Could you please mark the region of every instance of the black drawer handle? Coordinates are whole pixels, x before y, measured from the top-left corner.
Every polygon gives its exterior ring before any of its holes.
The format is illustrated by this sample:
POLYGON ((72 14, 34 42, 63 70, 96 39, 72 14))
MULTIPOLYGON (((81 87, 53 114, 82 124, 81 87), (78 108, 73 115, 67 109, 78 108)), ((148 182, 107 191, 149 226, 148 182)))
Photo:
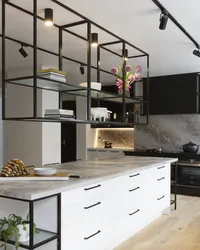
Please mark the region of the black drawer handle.
POLYGON ((164 198, 166 196, 164 195, 161 197, 156 199, 159 200, 160 200, 164 198))
POLYGON ((159 181, 166 179, 165 178, 165 177, 160 178, 156 180, 159 181))
POLYGON ((195 183, 191 181, 188 183, 193 184, 195 183))
POLYGON ((95 186, 88 188, 83 189, 86 191, 91 190, 102 186, 100 184, 95 186))
POLYGON ((162 169, 166 167, 164 166, 160 166, 162 167, 157 167, 157 169, 162 169))
POLYGON ((132 192, 139 189, 141 187, 139 187, 129 190, 129 192, 132 192))
POLYGON ((99 202, 97 203, 87 207, 84 207, 84 209, 89 209, 93 207, 97 206, 101 204, 101 202, 99 202))
POLYGON ((99 230, 97 232, 89 236, 90 237, 85 237, 84 240, 87 240, 95 236, 100 233, 102 232, 99 230))
POLYGON ((135 177, 140 175, 140 173, 136 173, 138 174, 131 175, 129 176, 130 178, 135 177))
POLYGON ((139 212, 141 210, 139 209, 138 209, 132 213, 129 214, 129 216, 131 216, 139 212))

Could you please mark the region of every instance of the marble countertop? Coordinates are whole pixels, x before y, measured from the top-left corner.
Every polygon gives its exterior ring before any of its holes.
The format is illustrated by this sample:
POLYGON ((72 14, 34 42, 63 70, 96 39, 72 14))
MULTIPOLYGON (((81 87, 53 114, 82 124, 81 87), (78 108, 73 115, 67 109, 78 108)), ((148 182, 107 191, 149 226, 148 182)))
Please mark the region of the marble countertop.
POLYGON ((97 148, 87 148, 87 150, 91 151, 89 150, 94 151, 102 150, 109 151, 128 151, 133 152, 134 150, 134 148, 130 149, 131 148, 114 148, 116 147, 110 148, 105 148, 101 147, 103 148, 99 147, 97 148))
POLYGON ((142 157, 132 156, 127 156, 122 158, 114 159, 98 159, 87 161, 79 161, 56 165, 60 171, 67 171, 71 174, 78 175, 81 177, 78 179, 70 179, 67 181, 7 181, 5 178, 5 181, 0 181, 0 195, 3 196, 11 197, 28 200, 33 200, 48 196, 77 188, 78 188, 104 181, 121 176, 133 173, 137 171, 142 171, 149 168, 158 166, 161 164, 165 164, 175 162, 179 159, 173 158, 142 157))

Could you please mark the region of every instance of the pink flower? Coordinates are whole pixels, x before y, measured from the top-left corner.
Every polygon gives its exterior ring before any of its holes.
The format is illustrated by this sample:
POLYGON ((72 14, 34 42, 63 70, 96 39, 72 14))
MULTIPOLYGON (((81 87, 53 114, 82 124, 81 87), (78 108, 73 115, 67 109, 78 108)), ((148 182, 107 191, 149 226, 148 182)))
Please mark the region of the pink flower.
POLYGON ((125 67, 125 71, 128 72, 130 72, 132 68, 130 65, 126 65, 125 67))
POLYGON ((114 66, 111 70, 111 73, 115 75, 118 74, 118 69, 115 67, 114 66))
POLYGON ((135 81, 139 81, 141 79, 141 75, 138 73, 136 73, 135 76, 135 81))
POLYGON ((118 89, 122 89, 123 87, 123 81, 122 83, 121 79, 117 79, 116 82, 116 87, 117 85, 118 89))
POLYGON ((137 74, 138 73, 142 71, 142 67, 141 66, 137 66, 136 69, 137 74))

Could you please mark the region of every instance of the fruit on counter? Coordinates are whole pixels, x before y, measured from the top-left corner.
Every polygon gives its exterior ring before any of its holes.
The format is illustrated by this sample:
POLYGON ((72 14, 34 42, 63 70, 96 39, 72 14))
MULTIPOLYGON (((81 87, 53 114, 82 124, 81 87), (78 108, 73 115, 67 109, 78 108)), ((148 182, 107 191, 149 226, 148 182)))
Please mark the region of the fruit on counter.
POLYGON ((4 166, 1 172, 1 176, 4 177, 12 177, 25 176, 29 175, 29 173, 26 167, 26 166, 21 160, 17 159, 12 159, 9 163, 4 166))

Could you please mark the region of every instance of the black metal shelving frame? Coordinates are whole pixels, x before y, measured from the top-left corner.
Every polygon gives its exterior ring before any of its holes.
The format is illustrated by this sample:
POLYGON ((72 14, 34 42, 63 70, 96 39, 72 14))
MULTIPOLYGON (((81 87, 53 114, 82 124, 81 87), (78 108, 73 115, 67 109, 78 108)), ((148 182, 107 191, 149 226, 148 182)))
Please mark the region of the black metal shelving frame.
MULTIPOLYGON (((0 195, 0 198, 9 199, 28 203, 29 205, 29 218, 30 216, 29 225, 30 234, 29 245, 28 242, 19 243, 19 246, 22 248, 31 250, 35 249, 52 241, 57 240, 57 246, 56 250, 61 250, 61 194, 56 194, 51 196, 43 197, 38 199, 30 200, 22 199, 8 196, 0 195), (39 236, 44 233, 44 238, 42 241, 42 239, 37 242, 36 241, 36 237, 37 235, 34 236, 34 206, 35 202, 36 202, 48 199, 55 197, 56 197, 57 207, 57 232, 51 232, 41 229, 36 228, 40 231, 39 236)), ((6 243, 13 245, 15 245, 15 241, 11 240, 10 240, 6 243)))
POLYGON ((150 64, 149 59, 149 54, 118 36, 72 9, 64 4, 56 0, 50 0, 55 4, 72 13, 83 20, 63 25, 57 25, 55 22, 53 26, 59 28, 59 39, 58 54, 43 48, 38 47, 37 38, 37 20, 44 21, 43 17, 37 15, 37 0, 33 0, 33 13, 7 0, 2 0, 2 80, 2 120, 26 121, 57 122, 68 122, 90 124, 105 124, 105 122, 92 121, 91 116, 91 98, 95 98, 99 101, 103 100, 116 101, 122 103, 123 107, 123 122, 116 122, 106 121, 107 125, 118 126, 134 126, 136 123, 126 123, 126 104, 133 103, 133 104, 138 103, 146 106, 145 111, 146 121, 143 125, 148 124, 149 120, 149 68, 150 64), (125 68, 126 64, 125 55, 126 46, 129 46, 142 54, 127 57, 130 58, 146 57, 147 72, 146 93, 145 100, 141 100, 141 98, 126 97, 125 90, 125 85, 123 85, 123 92, 122 97, 116 94, 107 93, 111 98, 103 98, 101 92, 96 90, 91 90, 91 69, 97 69, 97 82, 100 82, 100 73, 103 72, 108 74, 112 74, 111 72, 101 68, 100 65, 100 53, 102 49, 122 59, 123 77, 123 82, 125 82, 125 68), (60 100, 62 94, 73 94, 87 97, 87 120, 69 119, 51 119, 37 116, 37 90, 38 88, 51 90, 59 92, 59 108, 62 108, 60 100), (59 70, 63 70, 63 59, 87 66, 87 78, 88 88, 83 88, 75 86, 69 84, 47 79, 44 80, 49 83, 47 87, 41 86, 37 83, 43 79, 37 75, 37 68, 38 64, 37 59, 37 50, 53 55, 58 57, 59 70), (25 44, 33 49, 33 76, 21 77, 13 79, 6 79, 5 73, 6 71, 6 55, 5 51, 6 43, 6 39, 20 44, 25 44), (6 117, 6 84, 10 84, 9 83, 33 88, 33 116, 29 117, 6 117), (11 37, 6 36, 6 16, 5 11, 7 5, 33 17, 33 44, 29 44, 11 37), (66 32, 74 36, 87 42, 87 63, 81 62, 72 58, 67 57, 62 53, 63 49, 63 32, 66 32), (115 40, 111 42, 104 43, 97 45, 97 65, 93 66, 91 63, 91 27, 94 26, 112 36, 115 40), (86 38, 67 29, 81 25, 87 25, 87 38, 86 38), (122 45, 122 54, 118 54, 110 49, 111 46, 118 43, 122 45), (31 79, 32 84, 26 82, 31 79), (57 84, 57 88, 53 87, 53 84, 57 84))

